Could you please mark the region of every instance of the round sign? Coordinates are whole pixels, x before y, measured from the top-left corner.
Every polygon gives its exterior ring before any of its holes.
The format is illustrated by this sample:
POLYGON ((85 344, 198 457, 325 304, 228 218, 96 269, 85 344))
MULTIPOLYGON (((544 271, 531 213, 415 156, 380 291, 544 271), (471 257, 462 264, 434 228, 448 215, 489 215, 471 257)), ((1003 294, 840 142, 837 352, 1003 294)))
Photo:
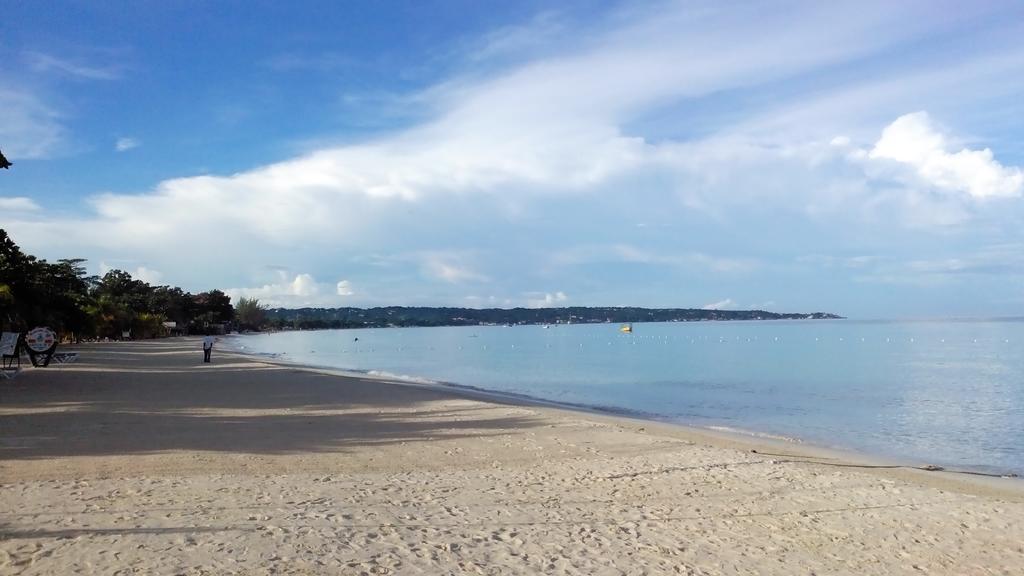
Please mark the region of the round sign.
POLYGON ((30 350, 41 353, 51 349, 56 344, 56 335, 53 331, 46 327, 36 327, 27 333, 25 337, 25 342, 30 350))

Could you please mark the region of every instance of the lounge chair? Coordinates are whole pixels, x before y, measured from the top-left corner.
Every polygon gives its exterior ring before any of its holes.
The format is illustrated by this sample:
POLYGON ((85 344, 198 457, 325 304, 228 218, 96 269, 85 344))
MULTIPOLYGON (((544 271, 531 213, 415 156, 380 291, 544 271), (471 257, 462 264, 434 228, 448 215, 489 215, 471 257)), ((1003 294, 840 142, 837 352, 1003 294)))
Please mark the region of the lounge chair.
POLYGON ((19 349, 20 339, 20 333, 10 332, 4 332, 0 338, 0 353, 2 353, 2 370, 0 370, 0 376, 4 379, 10 379, 16 376, 21 370, 19 349))
POLYGON ((53 353, 50 359, 58 364, 68 364, 72 363, 78 359, 78 353, 74 352, 61 352, 59 353, 53 353))

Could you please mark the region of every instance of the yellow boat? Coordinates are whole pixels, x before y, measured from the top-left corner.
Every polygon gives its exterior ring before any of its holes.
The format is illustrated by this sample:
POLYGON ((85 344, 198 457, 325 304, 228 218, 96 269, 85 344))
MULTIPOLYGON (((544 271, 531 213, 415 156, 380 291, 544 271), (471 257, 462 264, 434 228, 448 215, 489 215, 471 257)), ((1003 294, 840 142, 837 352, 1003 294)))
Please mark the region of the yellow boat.
POLYGON ((625 324, 620 327, 620 332, 626 333, 630 333, 633 331, 632 326, 631 324, 625 324))

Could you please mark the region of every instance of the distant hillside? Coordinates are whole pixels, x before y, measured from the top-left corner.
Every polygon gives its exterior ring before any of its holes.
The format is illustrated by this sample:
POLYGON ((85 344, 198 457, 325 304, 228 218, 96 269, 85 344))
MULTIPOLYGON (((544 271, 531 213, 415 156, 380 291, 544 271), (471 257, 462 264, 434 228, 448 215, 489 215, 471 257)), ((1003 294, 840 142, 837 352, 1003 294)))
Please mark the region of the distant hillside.
POLYGON ((480 309, 435 307, 393 307, 365 308, 310 308, 294 309, 274 308, 267 311, 265 325, 271 328, 288 329, 348 328, 432 326, 562 324, 597 323, 668 322, 759 320, 838 319, 843 317, 827 313, 775 313, 758 310, 743 311, 688 309, 654 309, 631 307, 597 307, 480 309))

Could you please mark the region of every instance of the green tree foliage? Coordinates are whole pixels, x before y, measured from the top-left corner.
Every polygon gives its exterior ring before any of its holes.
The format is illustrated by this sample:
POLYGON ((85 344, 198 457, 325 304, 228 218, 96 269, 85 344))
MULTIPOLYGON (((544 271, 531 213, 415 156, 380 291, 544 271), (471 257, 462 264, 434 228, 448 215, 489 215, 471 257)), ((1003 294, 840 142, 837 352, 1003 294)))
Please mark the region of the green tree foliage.
POLYGON ((4 230, 0 229, 0 293, 0 325, 5 328, 15 327, 24 323, 32 300, 32 281, 34 277, 37 264, 34 257, 24 254, 4 230))
POLYGON ((152 290, 149 300, 148 308, 155 313, 161 314, 169 321, 175 322, 178 326, 187 327, 195 313, 195 307, 192 295, 177 287, 159 286, 152 290))
POLYGON ((193 318, 189 329, 198 333, 207 333, 211 331, 211 327, 232 321, 234 317, 234 310, 230 302, 230 297, 218 289, 198 294, 192 297, 193 309, 193 318))
POLYGON ((248 330, 259 330, 263 325, 265 321, 267 307, 260 304, 258 299, 244 297, 240 298, 235 308, 235 317, 240 328, 248 330))
POLYGON ((89 304, 89 289, 94 279, 87 276, 81 260, 76 259, 62 260, 52 263, 24 254, 4 230, 0 229, 0 328, 22 330, 34 325, 49 325, 65 333, 80 335, 89 331, 93 323, 84 309, 89 304))
POLYGON ((176 287, 162 286, 153 287, 121 270, 111 270, 99 278, 87 275, 83 259, 64 259, 51 263, 23 253, 4 230, 0 228, 0 329, 22 331, 38 325, 50 326, 64 336, 75 339, 92 336, 118 338, 127 330, 136 338, 156 337, 165 334, 164 322, 170 320, 182 327, 201 325, 203 331, 210 331, 215 324, 218 328, 233 319, 235 313, 228 296, 219 290, 193 295, 176 287))

